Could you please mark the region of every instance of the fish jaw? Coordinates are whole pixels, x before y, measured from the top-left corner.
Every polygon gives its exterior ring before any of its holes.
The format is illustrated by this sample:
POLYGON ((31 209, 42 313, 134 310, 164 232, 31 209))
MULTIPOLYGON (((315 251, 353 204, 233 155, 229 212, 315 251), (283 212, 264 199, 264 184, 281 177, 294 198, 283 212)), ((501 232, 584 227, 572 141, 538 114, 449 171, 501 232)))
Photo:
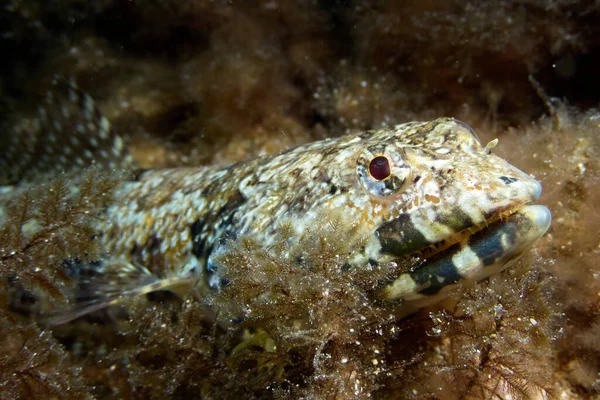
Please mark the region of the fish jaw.
POLYGON ((475 281, 484 279, 505 269, 528 249, 548 230, 551 222, 551 212, 543 205, 524 205, 503 219, 497 221, 428 259, 423 260, 422 264, 410 272, 404 273, 378 291, 377 297, 387 300, 401 300, 411 303, 416 309, 435 302, 459 282, 464 280, 475 281))

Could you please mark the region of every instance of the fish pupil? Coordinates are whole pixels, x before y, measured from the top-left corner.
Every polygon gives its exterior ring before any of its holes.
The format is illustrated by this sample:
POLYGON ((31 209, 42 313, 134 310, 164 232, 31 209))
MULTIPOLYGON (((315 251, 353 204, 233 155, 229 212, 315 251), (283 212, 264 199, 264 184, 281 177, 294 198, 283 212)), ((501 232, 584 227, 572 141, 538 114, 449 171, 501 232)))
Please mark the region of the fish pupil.
POLYGON ((391 174, 391 170, 390 166, 389 161, 385 156, 377 156, 370 161, 369 168, 369 172, 371 176, 375 179, 380 181, 389 178, 391 174))

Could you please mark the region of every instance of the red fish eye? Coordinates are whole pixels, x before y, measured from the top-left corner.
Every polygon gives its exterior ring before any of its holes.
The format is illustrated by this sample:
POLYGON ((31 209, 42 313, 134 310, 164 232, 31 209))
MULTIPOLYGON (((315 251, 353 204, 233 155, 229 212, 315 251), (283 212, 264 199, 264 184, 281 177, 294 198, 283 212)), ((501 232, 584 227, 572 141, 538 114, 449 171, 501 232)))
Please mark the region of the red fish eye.
POLYGON ((391 168, 388 159, 384 156, 377 156, 370 161, 369 168, 369 172, 371 176, 375 179, 380 181, 389 178, 391 174, 391 168))

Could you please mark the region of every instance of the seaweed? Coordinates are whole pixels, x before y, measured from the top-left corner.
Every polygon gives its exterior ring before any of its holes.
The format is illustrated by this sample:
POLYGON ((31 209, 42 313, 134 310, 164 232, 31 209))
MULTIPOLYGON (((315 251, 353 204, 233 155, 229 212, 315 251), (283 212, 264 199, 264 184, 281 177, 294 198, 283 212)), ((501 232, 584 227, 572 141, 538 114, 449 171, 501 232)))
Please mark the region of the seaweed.
POLYGON ((292 221, 282 224, 278 232, 278 240, 267 250, 246 236, 228 244, 224 251, 214 259, 218 266, 221 261, 224 267, 217 273, 229 282, 222 292, 211 299, 210 304, 219 310, 219 314, 226 322, 237 321, 235 329, 261 330, 250 335, 251 345, 245 343, 237 347, 238 357, 259 357, 256 363, 273 382, 290 381, 288 392, 297 396, 328 398, 367 397, 376 385, 377 375, 384 370, 382 352, 386 343, 393 335, 390 330, 393 320, 389 307, 376 305, 370 298, 369 293, 380 279, 388 278, 398 267, 393 263, 349 270, 342 261, 363 245, 366 238, 351 233, 341 240, 339 232, 341 225, 347 223, 342 216, 333 214, 316 218, 319 223, 311 227, 305 227, 302 236, 293 236, 292 221))
MULTIPOLYGON (((328 216, 322 226, 309 230, 300 239, 289 236, 291 225, 281 225, 281 238, 268 251, 248 237, 239 238, 226 244, 216 262, 227 260, 218 274, 230 281, 223 290, 200 302, 192 298, 180 300, 171 296, 159 296, 149 300, 139 299, 129 303, 127 320, 119 323, 119 331, 129 345, 120 347, 107 356, 110 363, 127 374, 127 388, 150 398, 160 398, 162 393, 174 398, 184 398, 198 393, 207 398, 242 397, 267 398, 288 395, 321 398, 369 397, 384 369, 384 345, 396 332, 389 308, 372 304, 367 296, 373 285, 372 276, 388 276, 396 267, 392 265, 368 268, 363 271, 346 271, 339 255, 354 251, 364 238, 356 237, 347 241, 339 240, 340 219, 328 216)), ((96 386, 109 386, 108 382, 96 382, 96 386)))
POLYGON ((467 291, 465 298, 460 299, 450 318, 448 313, 442 312, 432 315, 435 329, 448 338, 447 349, 442 361, 431 365, 433 369, 449 383, 445 388, 454 388, 455 398, 504 398, 507 394, 518 399, 534 398, 539 396, 552 397, 556 394, 552 384, 552 343, 560 338, 560 323, 562 314, 552 302, 552 296, 548 289, 554 278, 538 270, 532 268, 519 277, 514 273, 498 278, 493 278, 490 282, 467 291))
POLYGON ((75 184, 74 178, 69 179, 64 176, 59 176, 51 183, 34 188, 25 189, 19 194, 10 199, 3 213, 5 217, 0 230, 0 272, 2 279, 10 278, 11 283, 19 282, 30 288, 38 286, 54 297, 62 298, 64 294, 63 289, 59 282, 65 280, 68 271, 61 267, 66 260, 94 260, 99 258, 101 253, 94 238, 95 233, 94 224, 111 198, 111 193, 119 180, 109 174, 102 174, 91 167, 83 177, 80 184, 75 184))
POLYGON ((82 369, 72 363, 70 358, 51 331, 42 329, 30 318, 49 308, 49 302, 65 307, 71 292, 69 270, 64 268, 64 260, 97 258, 102 253, 94 239, 94 223, 111 197, 111 193, 118 181, 114 174, 104 174, 92 168, 79 178, 60 176, 50 183, 31 188, 12 188, 16 193, 5 205, 0 233, 0 272, 2 300, 0 308, 0 336, 2 337, 0 379, 3 383, 2 398, 37 398, 50 396, 64 398, 89 398, 86 385, 81 375, 82 369))
POLYGON ((0 398, 7 399, 24 398, 49 398, 82 399, 91 397, 87 394, 87 388, 81 376, 81 368, 73 365, 62 347, 49 331, 41 331, 35 324, 18 322, 4 311, 0 311, 0 335, 3 339, 0 348, 0 383, 0 398))

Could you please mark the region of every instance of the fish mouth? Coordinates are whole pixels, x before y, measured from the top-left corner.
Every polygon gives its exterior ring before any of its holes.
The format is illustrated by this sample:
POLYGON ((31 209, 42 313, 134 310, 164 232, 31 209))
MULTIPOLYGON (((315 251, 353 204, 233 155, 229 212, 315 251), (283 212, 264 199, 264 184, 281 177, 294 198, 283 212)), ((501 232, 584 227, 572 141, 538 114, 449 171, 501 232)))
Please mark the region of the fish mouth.
POLYGON ((438 299, 441 293, 446 292, 453 286, 463 280, 478 281, 499 272, 508 267, 510 263, 521 255, 548 230, 551 222, 551 213, 544 205, 524 204, 499 212, 482 222, 455 233, 441 241, 410 253, 420 261, 410 272, 403 273, 378 291, 378 297, 387 300, 419 301, 421 306, 431 303, 423 300, 431 297, 438 299))
POLYGON ((504 221, 508 221, 513 214, 516 214, 533 204, 529 203, 529 204, 518 205, 504 210, 498 211, 490 217, 482 222, 471 226, 458 232, 452 234, 441 241, 430 245, 413 253, 414 256, 424 260, 430 259, 435 256, 445 251, 456 244, 466 241, 483 231, 495 228, 497 224, 500 224, 504 221))

